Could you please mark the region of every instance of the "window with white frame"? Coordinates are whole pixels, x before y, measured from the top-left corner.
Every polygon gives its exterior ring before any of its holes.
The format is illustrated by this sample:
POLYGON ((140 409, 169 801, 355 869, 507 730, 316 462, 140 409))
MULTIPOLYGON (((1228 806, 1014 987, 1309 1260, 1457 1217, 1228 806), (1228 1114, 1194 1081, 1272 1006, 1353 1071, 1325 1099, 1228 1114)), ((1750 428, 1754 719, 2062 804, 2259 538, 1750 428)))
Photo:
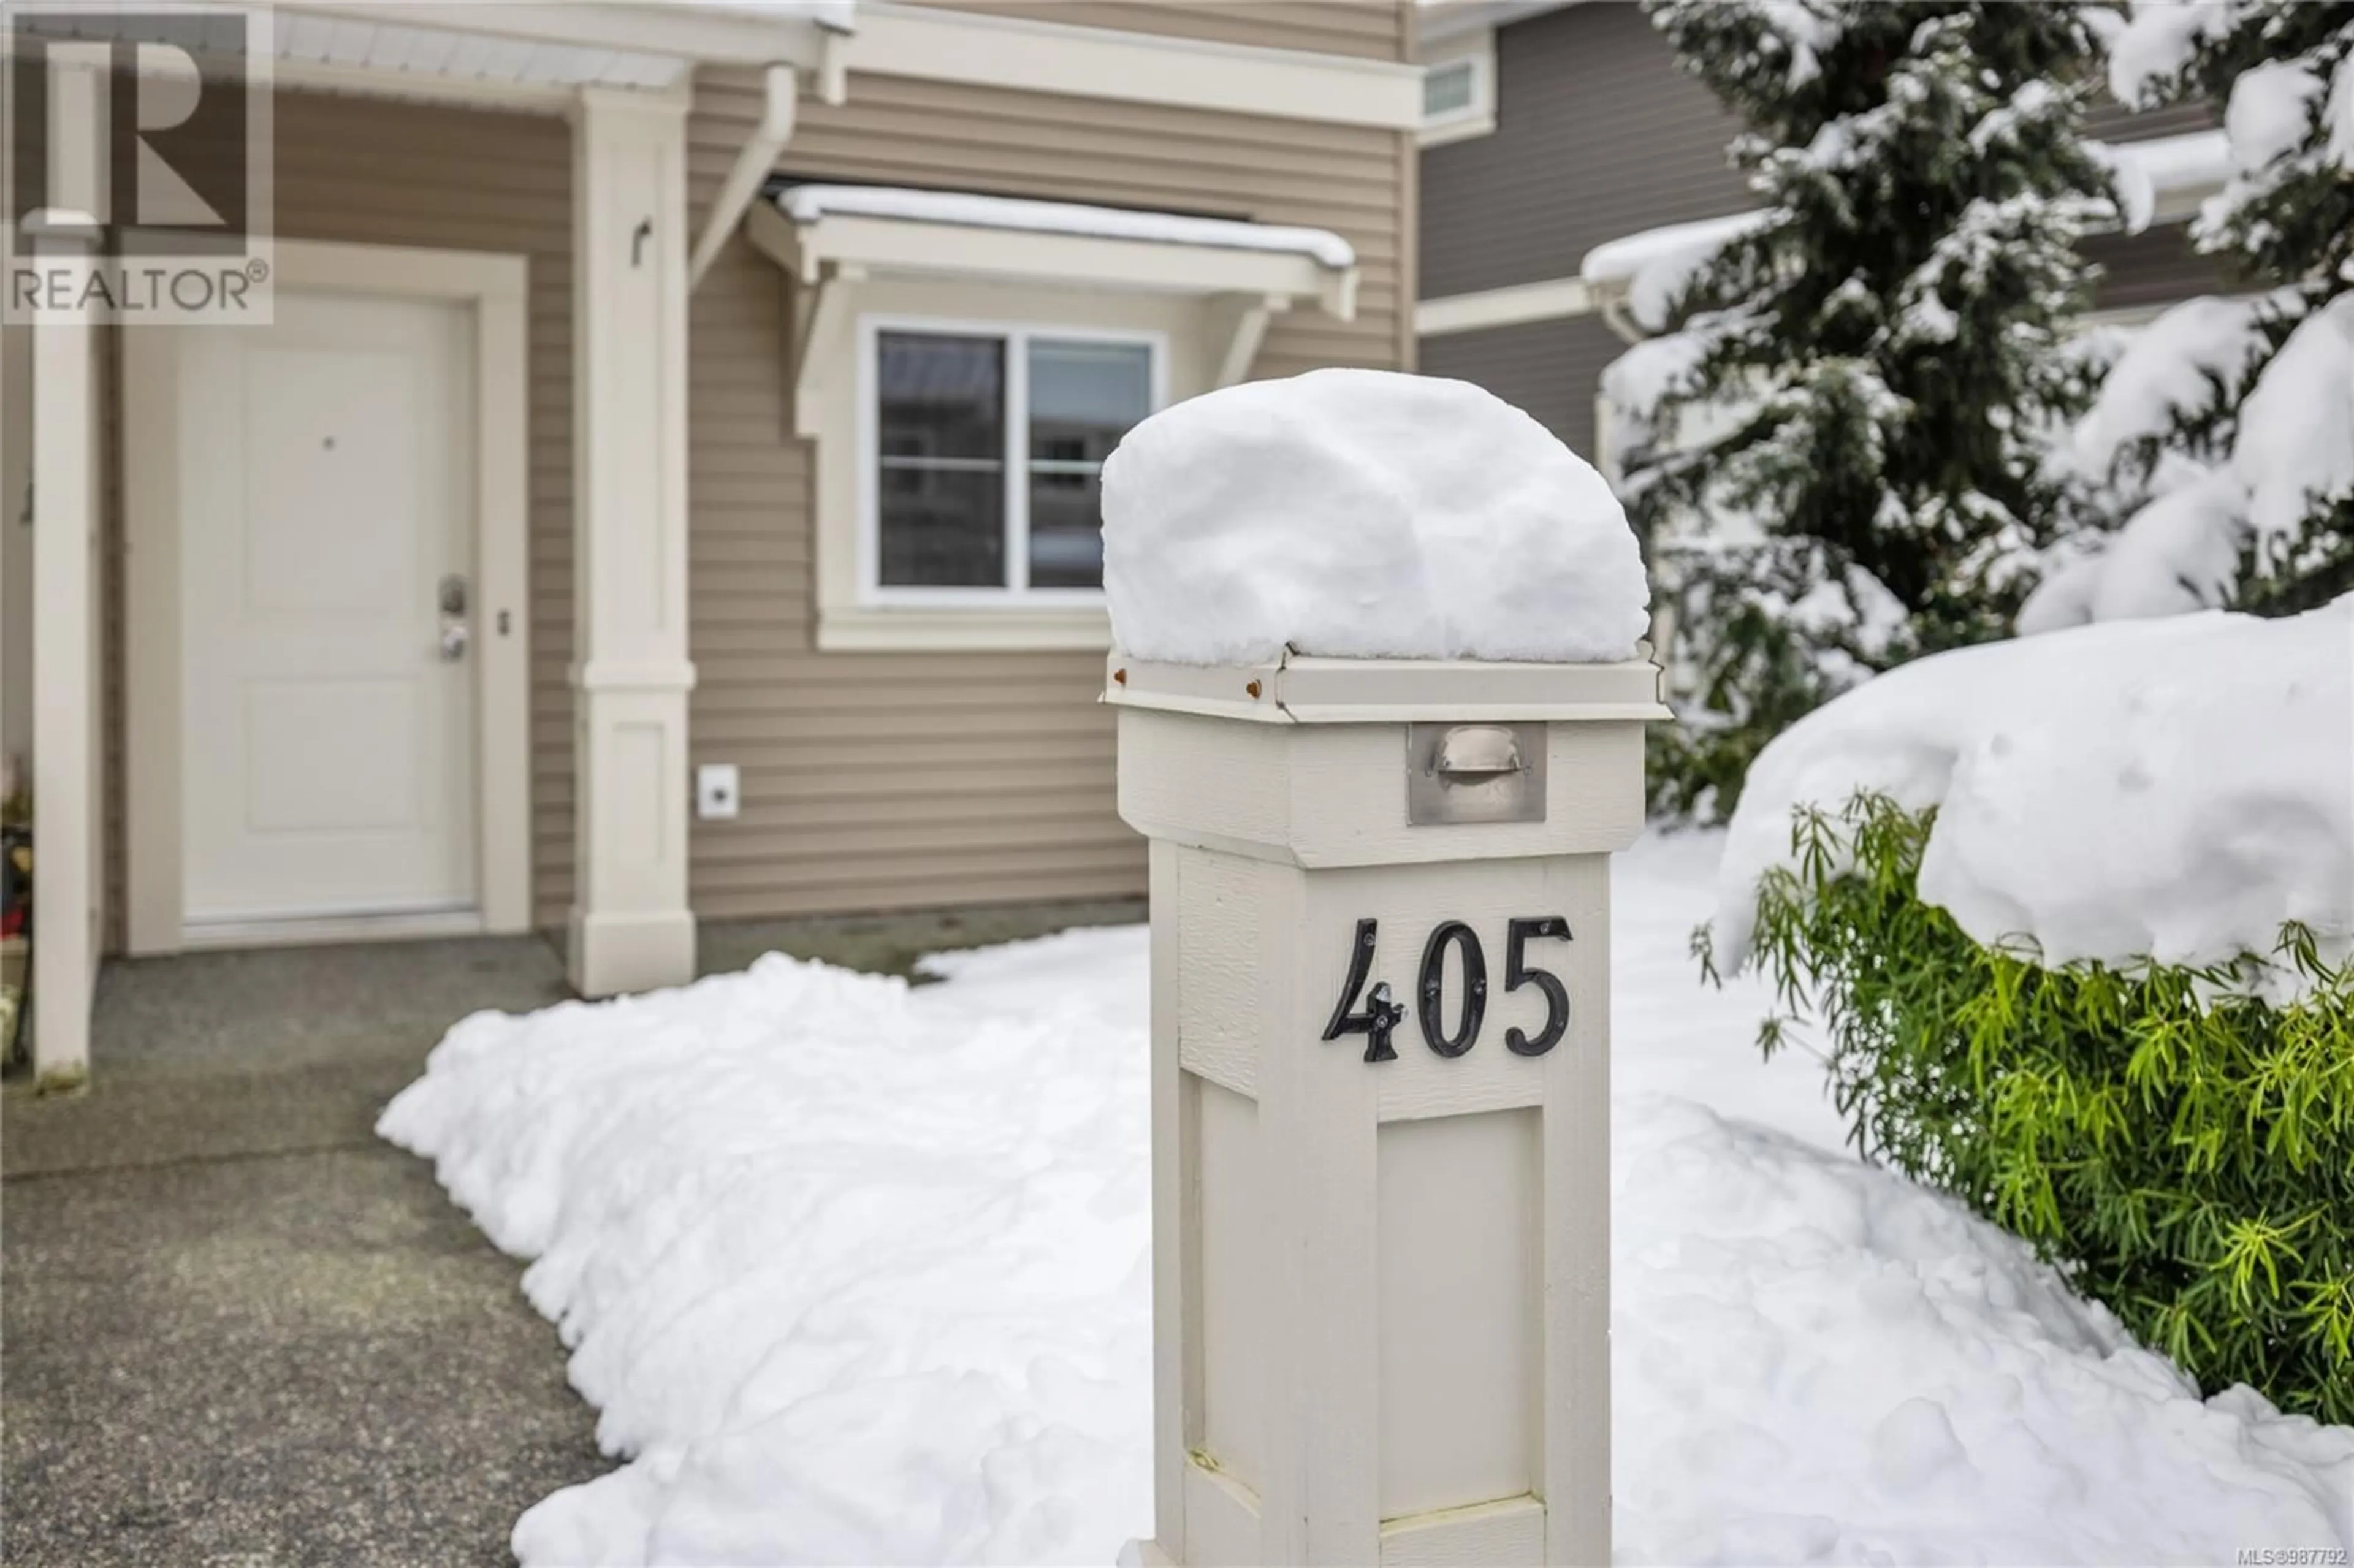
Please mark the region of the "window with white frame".
POLYGON ((898 320, 865 322, 867 376, 860 393, 872 438, 863 484, 864 588, 876 599, 1002 602, 1097 597, 1102 586, 1101 467, 1120 439, 1163 401, 1163 345, 1158 338, 1039 327, 982 326, 898 320))

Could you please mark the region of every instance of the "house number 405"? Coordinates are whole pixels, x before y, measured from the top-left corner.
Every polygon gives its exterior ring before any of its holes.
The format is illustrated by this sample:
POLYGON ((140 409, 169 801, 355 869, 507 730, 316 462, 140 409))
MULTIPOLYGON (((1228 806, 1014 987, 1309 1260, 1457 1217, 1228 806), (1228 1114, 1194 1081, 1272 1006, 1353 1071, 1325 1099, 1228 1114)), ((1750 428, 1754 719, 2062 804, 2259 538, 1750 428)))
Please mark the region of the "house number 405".
MULTIPOLYGON (((1416 988, 1416 1015, 1424 1039, 1433 1052, 1448 1058, 1464 1055, 1477 1042, 1486 1010, 1488 980, 1484 952, 1477 934, 1465 923, 1449 919, 1433 929, 1425 945, 1416 988), (1465 990, 1451 1032, 1446 1023, 1445 960, 1448 947, 1458 948, 1465 990)), ((1364 1062, 1395 1060, 1390 1036, 1405 1013, 1384 980, 1365 991, 1377 938, 1378 921, 1366 917, 1357 921, 1346 981, 1322 1039, 1330 1043, 1352 1033, 1367 1035, 1364 1062)), ((1532 1037, 1515 1026, 1506 1031, 1507 1049, 1522 1056, 1541 1056, 1564 1037, 1569 1020, 1569 997, 1559 976, 1527 960, 1527 943, 1539 939, 1571 939, 1567 920, 1558 916, 1509 919, 1503 986, 1507 993, 1527 984, 1535 986, 1547 1002, 1545 1023, 1532 1037)))

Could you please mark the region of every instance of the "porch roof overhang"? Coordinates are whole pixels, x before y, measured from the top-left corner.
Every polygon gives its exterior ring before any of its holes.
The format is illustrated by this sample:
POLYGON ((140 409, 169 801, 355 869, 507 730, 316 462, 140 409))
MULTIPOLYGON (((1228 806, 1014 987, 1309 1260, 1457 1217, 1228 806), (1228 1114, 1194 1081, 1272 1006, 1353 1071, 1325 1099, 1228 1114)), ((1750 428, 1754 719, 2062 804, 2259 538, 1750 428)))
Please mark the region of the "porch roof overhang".
POLYGON ((1270 301, 1310 301, 1341 321, 1353 319, 1358 270, 1352 248, 1327 230, 969 193, 864 186, 779 183, 751 210, 747 228, 752 242, 807 287, 819 288, 834 277, 929 276, 1206 295, 1243 295, 1270 301))
MULTIPOLYGON (((431 100, 559 113, 585 89, 672 93, 683 91, 698 64, 790 66, 811 77, 828 101, 839 101, 854 16, 849 0, 279 0, 268 7, 223 5, 188 13, 207 24, 196 62, 201 70, 240 59, 248 45, 241 25, 250 16, 269 16, 266 47, 279 85, 301 90, 431 100)), ((95 9, 45 13, 37 29, 51 36, 93 38, 143 37, 139 19, 95 9)))

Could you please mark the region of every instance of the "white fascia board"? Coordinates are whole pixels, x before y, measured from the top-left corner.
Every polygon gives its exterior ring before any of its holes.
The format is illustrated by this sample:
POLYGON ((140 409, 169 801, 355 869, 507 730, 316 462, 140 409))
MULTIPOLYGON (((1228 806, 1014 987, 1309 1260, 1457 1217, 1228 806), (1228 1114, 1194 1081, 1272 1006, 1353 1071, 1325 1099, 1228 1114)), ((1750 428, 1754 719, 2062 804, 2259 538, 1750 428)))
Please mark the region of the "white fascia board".
POLYGON ((1582 279, 1571 277, 1421 301, 1416 306, 1416 328, 1418 337, 1439 336, 1586 315, 1597 308, 1594 294, 1582 279))
POLYGON ((828 41, 841 35, 805 13, 764 15, 714 6, 598 0, 277 0, 277 9, 409 27, 427 27, 535 42, 681 57, 691 60, 750 65, 791 64, 814 72, 824 63, 828 41))
POLYGON ((1331 313, 1347 320, 1353 308, 1355 269, 1331 270, 1303 255, 1147 240, 955 226, 875 217, 837 215, 802 225, 786 218, 768 201, 753 207, 747 227, 753 242, 806 285, 821 282, 829 268, 851 268, 870 275, 934 276, 1203 295, 1229 293, 1317 300, 1331 313))
POLYGON ((316 62, 279 60, 272 67, 272 86, 281 90, 422 102, 489 111, 559 116, 568 111, 578 95, 571 86, 433 76, 421 73, 316 62))
POLYGON ((1422 123, 1421 68, 1412 64, 1215 42, 875 1, 859 5, 857 31, 839 42, 850 71, 1411 132, 1422 123))
POLYGON ((1576 4, 1579 0, 1419 0, 1415 8, 1418 39, 1425 47, 1478 29, 1490 29, 1576 4))

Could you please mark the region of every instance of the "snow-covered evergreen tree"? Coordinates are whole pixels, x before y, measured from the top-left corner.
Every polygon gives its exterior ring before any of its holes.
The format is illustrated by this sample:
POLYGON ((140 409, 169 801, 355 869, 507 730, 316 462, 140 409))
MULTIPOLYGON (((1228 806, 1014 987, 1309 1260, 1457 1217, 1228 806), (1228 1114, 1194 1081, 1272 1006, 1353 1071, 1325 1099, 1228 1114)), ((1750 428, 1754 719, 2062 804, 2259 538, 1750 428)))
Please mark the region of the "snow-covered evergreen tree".
POLYGON ((1649 0, 1649 10, 1681 58, 1751 129, 1732 149, 1763 209, 1692 253, 1664 257, 1633 284, 1638 314, 1674 330, 1635 347, 1605 375, 1626 494, 1677 615, 1672 660, 1687 723, 1654 762, 1658 804, 1705 817, 1729 810, 1751 756, 1781 727, 1869 672, 1925 651, 2000 635, 2031 581, 2038 552, 2059 528, 2063 493, 2043 461, 2051 433, 2082 407, 2086 378, 2065 337, 2087 300, 2079 235, 2115 210, 2109 173, 2080 136, 2084 73, 2098 54, 2078 5, 1846 0, 1649 0))
POLYGON ((2222 115, 2229 149, 2229 179, 2191 226, 2194 244, 2226 261, 2249 291, 2185 302, 2148 325, 2119 359, 2073 438, 2071 461, 2110 492, 2123 528, 2047 580, 2020 616, 2022 631, 2227 604, 2273 613, 2309 608, 2354 588, 2354 3, 2209 2, 2138 5, 2111 44, 2110 83, 2121 101, 2145 105, 2204 95, 2222 115))

